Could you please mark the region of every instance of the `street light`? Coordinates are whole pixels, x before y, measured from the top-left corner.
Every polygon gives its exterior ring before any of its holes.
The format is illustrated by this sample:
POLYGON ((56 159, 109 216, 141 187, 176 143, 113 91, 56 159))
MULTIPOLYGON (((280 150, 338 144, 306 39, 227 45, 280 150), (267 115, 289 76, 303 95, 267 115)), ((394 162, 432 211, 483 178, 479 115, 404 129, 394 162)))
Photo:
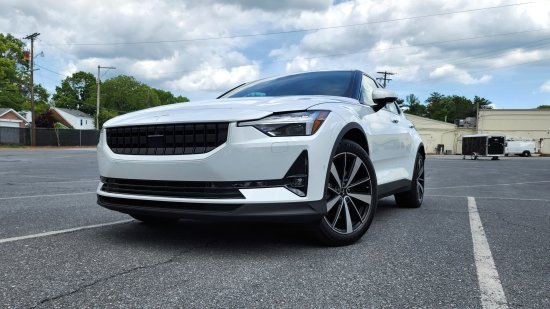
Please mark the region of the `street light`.
POLYGON ((99 65, 98 65, 97 84, 97 97, 96 116, 96 129, 99 130, 99 117, 100 97, 100 82, 101 84, 100 77, 100 70, 103 69, 108 69, 106 70, 112 69, 116 69, 116 68, 111 66, 107 67, 103 67, 99 65))

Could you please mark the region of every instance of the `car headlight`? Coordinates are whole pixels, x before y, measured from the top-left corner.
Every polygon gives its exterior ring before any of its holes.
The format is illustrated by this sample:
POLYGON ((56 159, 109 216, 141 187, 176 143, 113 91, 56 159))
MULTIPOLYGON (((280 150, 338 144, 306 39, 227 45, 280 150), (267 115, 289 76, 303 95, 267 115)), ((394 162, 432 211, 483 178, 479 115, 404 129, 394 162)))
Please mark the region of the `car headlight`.
POLYGON ((325 110, 319 110, 317 111, 309 111, 285 113, 275 114, 262 119, 252 121, 240 122, 239 121, 238 126, 252 126, 269 136, 277 137, 280 136, 308 136, 316 133, 326 119, 330 112, 325 110))

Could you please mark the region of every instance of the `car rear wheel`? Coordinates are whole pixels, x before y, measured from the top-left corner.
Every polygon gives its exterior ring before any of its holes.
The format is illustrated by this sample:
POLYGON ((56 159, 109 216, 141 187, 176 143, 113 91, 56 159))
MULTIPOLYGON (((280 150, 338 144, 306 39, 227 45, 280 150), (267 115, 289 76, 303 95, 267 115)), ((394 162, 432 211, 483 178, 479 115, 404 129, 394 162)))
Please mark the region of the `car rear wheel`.
POLYGON ((410 208, 416 208, 420 207, 423 201, 425 185, 424 158, 421 153, 417 153, 415 164, 415 168, 413 173, 413 177, 410 190, 405 192, 399 193, 394 195, 396 203, 399 207, 410 208))
POLYGON ((344 139, 338 146, 329 166, 328 177, 326 188, 325 199, 327 206, 327 213, 321 220, 317 229, 319 239, 326 244, 336 246, 347 245, 355 242, 366 232, 372 221, 377 205, 377 186, 374 168, 366 151, 358 144, 352 141, 344 139))

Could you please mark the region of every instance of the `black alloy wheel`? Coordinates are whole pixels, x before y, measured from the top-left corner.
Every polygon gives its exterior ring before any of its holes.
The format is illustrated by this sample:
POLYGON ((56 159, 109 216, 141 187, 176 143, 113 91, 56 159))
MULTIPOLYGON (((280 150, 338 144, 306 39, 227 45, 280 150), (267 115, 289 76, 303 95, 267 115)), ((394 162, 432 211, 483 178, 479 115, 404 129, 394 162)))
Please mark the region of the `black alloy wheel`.
POLYGON ((329 167, 325 198, 327 206, 327 213, 322 219, 320 231, 321 240, 330 245, 344 245, 353 243, 367 231, 374 215, 377 203, 377 190, 374 169, 366 151, 359 145, 353 141, 343 140, 338 147, 329 167))

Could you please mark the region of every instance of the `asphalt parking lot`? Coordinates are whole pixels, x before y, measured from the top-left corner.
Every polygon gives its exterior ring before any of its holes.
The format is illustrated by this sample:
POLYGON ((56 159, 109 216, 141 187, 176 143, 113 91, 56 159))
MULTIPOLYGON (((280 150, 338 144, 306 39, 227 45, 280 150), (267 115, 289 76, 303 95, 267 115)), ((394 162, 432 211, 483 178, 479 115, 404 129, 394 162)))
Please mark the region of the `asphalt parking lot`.
POLYGON ((131 220, 127 216, 106 210, 96 205, 95 191, 99 179, 94 149, 30 150, 0 149, 0 308, 102 307, 305 307, 480 308, 484 305, 499 308, 550 308, 550 158, 516 158, 465 160, 458 156, 431 156, 426 159, 427 189, 424 205, 419 209, 399 209, 390 197, 382 200, 371 228, 358 244, 346 247, 329 248, 316 245, 300 226, 292 225, 182 222, 164 227, 153 227, 131 220))

